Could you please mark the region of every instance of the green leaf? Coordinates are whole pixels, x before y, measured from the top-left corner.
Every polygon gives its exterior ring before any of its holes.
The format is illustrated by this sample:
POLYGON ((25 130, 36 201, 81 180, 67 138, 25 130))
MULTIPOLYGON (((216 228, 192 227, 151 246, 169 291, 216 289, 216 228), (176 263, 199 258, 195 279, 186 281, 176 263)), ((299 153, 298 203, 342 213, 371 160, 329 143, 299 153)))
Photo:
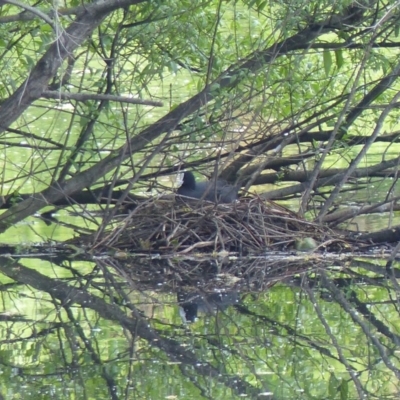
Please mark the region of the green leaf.
POLYGON ((333 374, 330 375, 330 376, 328 388, 329 397, 334 399, 337 394, 339 383, 339 382, 335 375, 333 374))
POLYGON ((337 68, 340 69, 343 65, 344 64, 343 53, 341 49, 335 51, 335 56, 337 68))
POLYGON ((88 124, 89 120, 88 118, 82 116, 82 117, 79 118, 79 125, 80 127, 84 127, 88 124))
POLYGON ((349 392, 348 383, 346 380, 342 380, 342 381, 339 387, 340 393, 340 399, 342 400, 346 400, 350 397, 348 396, 349 392))
POLYGON ((325 74, 328 76, 332 65, 332 59, 330 51, 327 51, 323 53, 323 58, 325 74))
POLYGON ((172 61, 170 61, 170 70, 176 75, 178 72, 178 64, 177 66, 176 62, 172 61))
POLYGON ((29 68, 33 68, 35 64, 35 62, 29 55, 25 55, 25 59, 27 64, 29 68))

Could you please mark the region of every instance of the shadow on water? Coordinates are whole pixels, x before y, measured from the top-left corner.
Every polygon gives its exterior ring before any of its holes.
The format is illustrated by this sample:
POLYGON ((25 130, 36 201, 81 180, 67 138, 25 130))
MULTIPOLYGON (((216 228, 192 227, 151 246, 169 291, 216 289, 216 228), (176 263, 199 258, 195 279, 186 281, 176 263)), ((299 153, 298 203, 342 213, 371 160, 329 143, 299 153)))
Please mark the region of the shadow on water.
POLYGON ((331 258, 324 256, 292 256, 288 258, 270 256, 266 259, 225 260, 207 259, 161 259, 137 258, 127 261, 104 258, 89 262, 54 259, 0 259, 2 305, 1 322, 1 394, 4 398, 55 399, 175 399, 230 399, 234 398, 313 399, 398 398, 400 370, 399 355, 400 335, 398 292, 398 265, 388 272, 384 261, 372 258, 331 258))

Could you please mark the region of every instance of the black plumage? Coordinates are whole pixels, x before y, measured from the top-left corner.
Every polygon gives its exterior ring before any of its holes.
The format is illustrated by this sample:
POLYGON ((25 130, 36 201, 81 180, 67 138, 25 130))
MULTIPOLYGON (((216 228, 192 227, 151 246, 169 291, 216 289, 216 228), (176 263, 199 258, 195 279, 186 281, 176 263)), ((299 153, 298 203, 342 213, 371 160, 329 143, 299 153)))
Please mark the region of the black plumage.
POLYGON ((194 175, 191 171, 185 171, 183 177, 183 182, 177 192, 179 195, 198 199, 202 199, 217 203, 231 203, 237 200, 240 186, 234 186, 229 184, 225 181, 220 179, 207 181, 196 182, 194 175))

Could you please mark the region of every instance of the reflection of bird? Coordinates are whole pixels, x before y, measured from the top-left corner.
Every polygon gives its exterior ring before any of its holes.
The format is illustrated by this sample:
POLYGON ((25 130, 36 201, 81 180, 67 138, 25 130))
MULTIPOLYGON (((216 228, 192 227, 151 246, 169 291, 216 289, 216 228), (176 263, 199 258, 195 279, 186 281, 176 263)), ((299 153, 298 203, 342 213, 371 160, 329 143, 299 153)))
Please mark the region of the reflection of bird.
POLYGON ((185 171, 183 177, 183 182, 177 192, 180 195, 193 198, 206 200, 218 203, 233 203, 238 197, 239 186, 230 185, 225 181, 220 179, 200 182, 196 182, 194 175, 191 171, 185 171))
POLYGON ((180 304, 180 314, 184 322, 195 322, 198 318, 198 313, 207 314, 212 314, 217 311, 224 311, 226 308, 239 302, 239 293, 235 291, 229 291, 227 292, 211 293, 204 295, 197 293, 188 293, 178 292, 178 301, 180 304))

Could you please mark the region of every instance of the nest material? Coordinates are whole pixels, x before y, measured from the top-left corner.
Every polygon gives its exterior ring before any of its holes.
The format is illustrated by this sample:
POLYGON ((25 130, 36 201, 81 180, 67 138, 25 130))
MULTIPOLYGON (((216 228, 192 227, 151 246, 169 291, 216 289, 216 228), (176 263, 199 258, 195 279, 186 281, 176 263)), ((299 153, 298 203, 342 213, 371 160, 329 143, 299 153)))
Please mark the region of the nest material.
POLYGON ((129 251, 146 250, 162 252, 177 252, 181 253, 196 252, 219 252, 223 251, 236 252, 241 254, 258 253, 262 251, 287 250, 293 248, 295 241, 304 238, 313 238, 318 244, 336 242, 341 239, 336 238, 333 232, 326 228, 301 219, 294 213, 272 202, 265 202, 258 198, 243 198, 236 203, 216 205, 212 203, 192 200, 185 201, 159 198, 150 200, 140 204, 126 217, 122 223, 104 238, 102 245, 129 251))

